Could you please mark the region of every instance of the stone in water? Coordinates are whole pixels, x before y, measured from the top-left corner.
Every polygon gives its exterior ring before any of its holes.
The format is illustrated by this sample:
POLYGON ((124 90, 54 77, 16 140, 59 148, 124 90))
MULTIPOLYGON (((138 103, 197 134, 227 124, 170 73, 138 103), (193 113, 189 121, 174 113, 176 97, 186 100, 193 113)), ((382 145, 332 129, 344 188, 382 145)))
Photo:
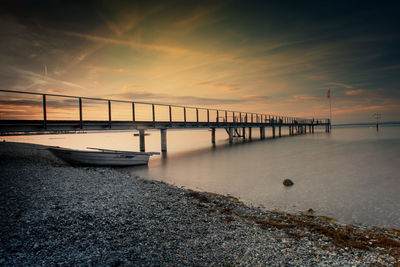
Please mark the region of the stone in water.
POLYGON ((287 186, 292 186, 294 184, 292 180, 288 179, 285 179, 283 182, 284 185, 287 186))

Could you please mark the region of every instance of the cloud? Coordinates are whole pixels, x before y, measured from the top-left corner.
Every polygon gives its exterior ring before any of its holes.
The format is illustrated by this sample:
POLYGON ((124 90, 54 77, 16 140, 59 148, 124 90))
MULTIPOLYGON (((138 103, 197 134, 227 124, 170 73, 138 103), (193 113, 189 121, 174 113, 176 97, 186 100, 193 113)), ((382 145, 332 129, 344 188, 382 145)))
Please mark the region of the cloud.
POLYGON ((193 11, 190 15, 176 22, 175 25, 186 27, 189 25, 192 25, 198 23, 206 23, 207 20, 204 20, 204 17, 209 14, 215 11, 218 8, 215 6, 213 7, 203 7, 193 11))
POLYGON ((91 41, 96 42, 115 45, 125 45, 131 47, 135 49, 143 49, 155 51, 172 53, 177 54, 175 53, 182 54, 188 54, 193 52, 186 49, 178 47, 162 45, 152 44, 148 44, 134 41, 130 40, 124 40, 113 38, 93 35, 89 34, 74 32, 64 32, 65 35, 76 37, 84 39, 91 41))
POLYGON ((128 69, 120 68, 115 68, 103 66, 91 65, 87 65, 83 67, 89 70, 89 71, 105 73, 128 73, 129 71, 128 69))
POLYGON ((290 102, 303 101, 308 101, 315 100, 319 99, 319 97, 312 95, 307 95, 304 94, 300 95, 292 95, 290 99, 286 100, 290 102))
POLYGON ((231 84, 218 82, 212 81, 208 81, 204 82, 201 82, 194 84, 200 86, 204 86, 221 89, 225 91, 236 91, 240 90, 240 88, 238 84, 231 84))
MULTIPOLYGON (((39 98, 35 101, 36 100, 23 99, 25 95, 22 94, 18 96, 22 99, 16 99, 0 100, 0 105, 3 106, 10 106, 17 107, 15 106, 28 107, 43 107, 43 103, 41 98, 39 98)), ((45 105, 56 107, 61 109, 70 108, 75 108, 77 107, 78 99, 68 99, 60 97, 58 100, 54 100, 55 96, 50 96, 54 99, 51 100, 47 100, 45 105)))
POLYGON ((271 100, 271 97, 263 95, 244 95, 243 98, 244 99, 248 101, 263 102, 268 101, 266 100, 271 100))
POLYGON ((18 106, 31 107, 36 106, 40 107, 43 106, 42 101, 40 100, 37 101, 33 100, 19 100, 13 99, 15 100, 0 100, 0 104, 2 108, 5 106, 18 106))
POLYGON ((385 71, 392 70, 396 70, 400 69, 400 65, 390 65, 392 66, 387 66, 374 69, 377 71, 385 71))
POLYGON ((271 113, 291 113, 295 115, 307 112, 314 114, 321 111, 320 103, 327 103, 325 93, 328 88, 335 91, 334 107, 349 110, 353 107, 384 106, 382 98, 398 97, 398 34, 388 21, 397 22, 397 17, 385 15, 381 8, 393 9, 388 5, 378 5, 373 10, 364 6, 333 3, 327 6, 295 4, 302 12, 297 9, 287 10, 286 5, 238 2, 233 5, 220 2, 206 2, 168 1, 158 3, 133 1, 113 3, 103 2, 88 2, 78 4, 67 1, 54 5, 43 3, 39 5, 28 5, 14 4, 16 12, 5 12, 0 18, 3 26, 0 30, 3 39, 0 43, 0 80, 3 88, 31 91, 57 92, 98 97, 103 96, 119 98, 118 93, 131 93, 132 100, 178 104, 222 106, 227 109, 240 107, 242 111, 267 109, 271 113), (374 92, 374 88, 379 88, 383 85, 391 89, 384 92, 374 92), (45 63, 48 67, 48 75, 44 80, 43 69, 45 63), (294 18, 288 21, 282 14, 294 18))
POLYGON ((110 30, 117 36, 121 36, 124 32, 119 26, 120 25, 115 24, 113 21, 109 20, 106 16, 99 12, 98 13, 100 17, 105 23, 110 30))
POLYGON ((389 105, 372 105, 368 106, 362 105, 356 105, 356 106, 333 109, 332 113, 336 115, 343 115, 360 113, 367 112, 373 112, 385 110, 388 111, 392 111, 400 108, 400 104, 393 104, 389 105))
POLYGON ((334 85, 335 85, 339 87, 343 87, 347 89, 350 89, 354 87, 352 86, 344 83, 338 82, 331 82, 327 84, 334 85))
POLYGON ((36 73, 31 71, 18 68, 13 68, 13 70, 17 73, 23 78, 28 80, 32 83, 29 87, 41 86, 42 87, 47 84, 54 83, 59 85, 63 85, 80 89, 86 89, 86 88, 78 84, 67 81, 62 80, 49 77, 42 74, 36 73))
POLYGON ((366 91, 362 89, 356 89, 354 90, 349 90, 345 92, 346 95, 350 95, 350 96, 362 94, 362 93, 366 91))
POLYGON ((111 95, 113 99, 123 99, 129 101, 134 101, 151 103, 155 102, 157 104, 163 104, 170 105, 168 104, 177 105, 182 105, 183 102, 186 105, 200 105, 198 106, 212 105, 212 106, 224 104, 232 104, 241 103, 245 101, 244 99, 224 98, 211 98, 207 97, 187 96, 177 96, 168 94, 164 94, 150 93, 147 91, 138 91, 134 92, 127 92, 116 94, 111 95))
POLYGON ((192 10, 188 10, 182 14, 189 13, 189 15, 183 18, 172 24, 173 29, 175 34, 177 33, 181 35, 186 35, 206 25, 211 25, 220 20, 214 16, 209 16, 222 7, 220 3, 216 4, 215 2, 213 6, 204 6, 196 8, 192 10))
MULTIPOLYGON (((43 103, 42 98, 39 94, 35 96, 23 94, 19 94, 11 98, 11 97, 6 100, 0 100, 0 119, 43 119, 43 103)), ((71 119, 75 113, 78 113, 79 107, 78 103, 78 99, 74 99, 61 97, 48 96, 46 102, 48 119, 58 119, 56 118, 65 119, 71 119)))

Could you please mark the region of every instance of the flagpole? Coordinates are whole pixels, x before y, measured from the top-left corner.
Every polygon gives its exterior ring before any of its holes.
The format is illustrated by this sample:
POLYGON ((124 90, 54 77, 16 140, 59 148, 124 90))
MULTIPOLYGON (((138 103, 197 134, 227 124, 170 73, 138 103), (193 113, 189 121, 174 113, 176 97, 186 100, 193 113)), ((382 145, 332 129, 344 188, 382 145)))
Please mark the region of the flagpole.
POLYGON ((331 97, 329 97, 330 109, 330 119, 332 123, 332 117, 331 104, 331 97))
POLYGON ((330 119, 329 123, 330 121, 328 128, 329 126, 329 131, 331 130, 330 127, 331 129, 332 119, 332 113, 331 100, 331 96, 330 87, 328 90, 327 96, 329 100, 330 110, 330 114, 329 121, 330 119))

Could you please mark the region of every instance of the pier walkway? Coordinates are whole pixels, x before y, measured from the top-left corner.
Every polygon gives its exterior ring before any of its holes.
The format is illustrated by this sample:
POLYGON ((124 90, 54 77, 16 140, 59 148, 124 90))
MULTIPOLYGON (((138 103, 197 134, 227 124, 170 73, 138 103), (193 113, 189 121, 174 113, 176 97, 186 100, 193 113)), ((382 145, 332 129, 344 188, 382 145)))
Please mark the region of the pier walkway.
POLYGON ((6 90, 0 90, 0 135, 40 134, 47 133, 66 133, 83 131, 120 130, 138 130, 140 138, 140 147, 143 152, 145 145, 145 131, 149 129, 161 129, 161 144, 162 151, 167 151, 166 129, 182 129, 205 128, 211 129, 211 141, 215 145, 215 132, 218 127, 226 130, 230 144, 235 138, 252 139, 252 128, 260 128, 260 138, 264 140, 266 128, 271 128, 273 138, 282 136, 282 127, 287 127, 290 136, 314 132, 314 127, 324 127, 326 132, 330 131, 331 124, 329 119, 311 119, 273 115, 260 113, 254 113, 206 108, 142 102, 85 97, 6 90))

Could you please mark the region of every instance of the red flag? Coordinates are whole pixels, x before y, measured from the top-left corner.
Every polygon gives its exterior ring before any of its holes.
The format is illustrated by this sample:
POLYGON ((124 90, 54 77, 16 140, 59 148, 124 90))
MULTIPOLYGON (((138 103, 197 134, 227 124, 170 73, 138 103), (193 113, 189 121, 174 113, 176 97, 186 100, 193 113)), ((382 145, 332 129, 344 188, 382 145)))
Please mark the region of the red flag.
POLYGON ((327 96, 328 100, 330 97, 330 89, 328 89, 327 96))

